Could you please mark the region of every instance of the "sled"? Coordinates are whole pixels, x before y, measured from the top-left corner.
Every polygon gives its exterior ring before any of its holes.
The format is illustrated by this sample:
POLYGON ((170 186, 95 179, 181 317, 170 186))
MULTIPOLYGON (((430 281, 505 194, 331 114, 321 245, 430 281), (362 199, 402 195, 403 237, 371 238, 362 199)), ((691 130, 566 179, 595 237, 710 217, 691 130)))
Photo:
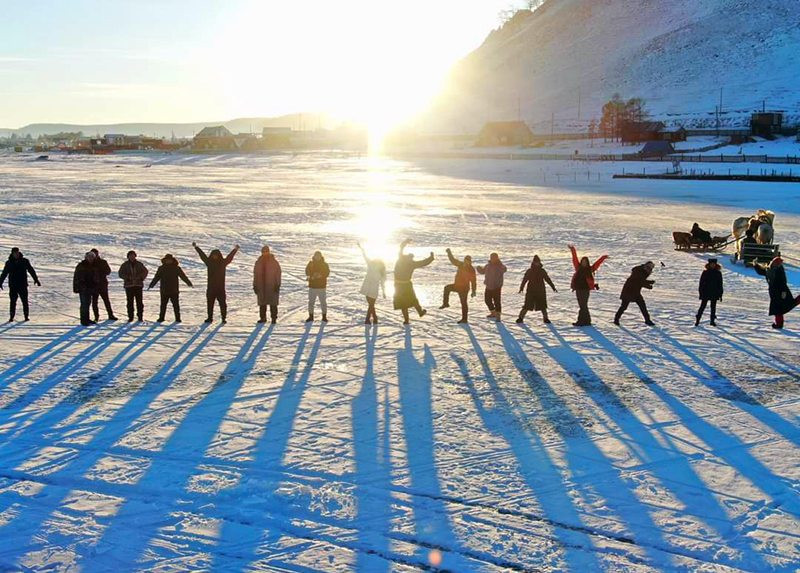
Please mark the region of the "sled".
POLYGON ((672 235, 676 250, 695 251, 717 251, 724 250, 731 241, 729 241, 730 236, 720 237, 714 237, 709 241, 703 241, 693 238, 691 233, 683 232, 673 232, 672 235))
POLYGON ((733 255, 732 260, 735 263, 742 260, 746 266, 752 266, 756 263, 769 263, 773 259, 780 256, 779 244, 774 244, 764 245, 752 243, 747 243, 742 246, 739 260, 736 254, 733 255))

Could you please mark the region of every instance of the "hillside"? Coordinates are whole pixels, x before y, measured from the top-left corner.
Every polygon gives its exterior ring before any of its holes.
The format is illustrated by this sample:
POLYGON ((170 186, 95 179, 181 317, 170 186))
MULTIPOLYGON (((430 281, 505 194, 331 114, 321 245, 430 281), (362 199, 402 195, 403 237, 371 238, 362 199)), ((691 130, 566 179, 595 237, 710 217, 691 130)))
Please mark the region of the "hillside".
POLYGON ((625 97, 644 96, 654 117, 695 127, 716 125, 715 108, 722 92, 722 125, 741 125, 753 110, 766 108, 787 110, 790 122, 797 122, 800 115, 800 37, 795 0, 726 0, 653 2, 649 0, 551 0, 534 13, 522 12, 502 28, 492 32, 481 47, 462 60, 454 68, 443 92, 429 111, 420 118, 418 126, 428 132, 467 133, 477 130, 487 120, 524 119, 537 131, 550 131, 551 114, 555 114, 556 131, 583 129, 591 117, 599 117, 601 105, 617 91, 625 97))
POLYGON ((233 120, 190 123, 126 123, 85 125, 56 123, 36 123, 13 129, 0 129, 0 136, 7 136, 11 133, 30 134, 35 137, 41 134, 52 134, 62 132, 74 132, 81 131, 87 135, 111 133, 118 133, 128 135, 154 135, 160 137, 170 137, 173 133, 177 137, 188 137, 208 126, 223 125, 234 133, 249 132, 261 132, 263 127, 286 127, 314 129, 321 125, 325 127, 335 127, 334 119, 324 114, 312 113, 286 115, 272 118, 238 118, 233 120))

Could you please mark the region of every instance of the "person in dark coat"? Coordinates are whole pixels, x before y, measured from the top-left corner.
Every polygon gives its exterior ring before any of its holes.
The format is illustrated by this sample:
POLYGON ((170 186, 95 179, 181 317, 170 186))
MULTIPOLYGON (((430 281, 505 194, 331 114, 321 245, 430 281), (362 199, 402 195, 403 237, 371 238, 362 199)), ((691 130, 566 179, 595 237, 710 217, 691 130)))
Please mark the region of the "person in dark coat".
POLYGON ((770 303, 769 310, 769 315, 774 317, 775 322, 771 327, 775 329, 782 329, 784 326, 784 315, 788 313, 800 304, 800 297, 793 297, 788 287, 786 275, 782 260, 779 256, 772 260, 768 266, 757 264, 753 267, 759 275, 765 276, 769 286, 770 303))
POLYGON ((206 255, 194 241, 192 245, 207 268, 207 318, 205 322, 209 323, 213 322, 213 313, 215 301, 219 303, 221 320, 225 324, 227 313, 226 290, 226 271, 227 267, 232 261, 240 248, 238 244, 224 259, 219 249, 215 249, 211 251, 210 255, 206 255))
POLYGON ((525 315, 529 311, 541 311, 544 324, 551 324, 548 316, 547 309, 547 297, 545 283, 549 285, 554 292, 558 292, 547 272, 543 267, 539 255, 534 255, 531 266, 526 272, 520 286, 519 292, 522 293, 527 283, 527 288, 524 304, 516 321, 518 323, 523 323, 525 315))
POLYGON ((654 326, 647 309, 646 304, 641 292, 643 288, 651 290, 655 282, 649 278, 655 266, 652 261, 648 261, 647 263, 634 267, 624 285, 620 297, 622 302, 614 318, 614 324, 619 325, 621 317, 628 307, 631 302, 635 302, 641 310, 646 325, 650 326, 654 326))
MULTIPOLYGON (((123 281, 126 295, 128 322, 132 322, 134 315, 134 301, 136 304, 136 314, 139 322, 143 321, 143 313, 144 309, 143 298, 143 294, 144 282, 149 272, 143 263, 137 260, 137 255, 135 251, 131 250, 127 253, 126 260, 120 267, 118 275, 123 281)), ((94 264, 98 263, 95 258, 94 264)))
POLYGON ((489 262, 484 266, 477 266, 478 273, 484 275, 485 291, 484 296, 486 305, 490 312, 487 318, 501 320, 502 310, 501 296, 504 279, 504 275, 508 268, 501 262, 498 253, 491 253, 489 262))
POLYGON ((722 301, 724 291, 723 286, 722 266, 718 264, 717 259, 709 259, 701 275, 699 285, 699 297, 701 301, 700 307, 696 315, 695 327, 699 326, 702 317, 709 301, 711 305, 711 315, 710 322, 711 326, 716 326, 716 314, 717 301, 722 301))
POLYGON ((259 323, 265 323, 267 307, 270 306, 271 324, 277 323, 279 298, 282 275, 281 266, 268 246, 262 246, 261 255, 254 265, 253 289, 257 296, 260 313, 259 323))
POLYGON ((395 310, 401 310, 404 318, 404 325, 410 324, 408 308, 415 308, 419 316, 422 317, 428 312, 422 308, 417 298, 412 281, 412 277, 415 270, 427 266, 433 262, 434 258, 433 252, 431 252, 429 257, 420 261, 414 261, 414 254, 405 254, 404 249, 412 240, 406 239, 401 243, 397 262, 396 262, 394 271, 395 291, 393 299, 393 305, 395 310))
POLYGON ((90 310, 93 297, 98 293, 97 277, 97 273, 94 266, 96 256, 91 250, 85 254, 85 258, 76 267, 73 279, 73 292, 80 295, 80 316, 81 324, 85 326, 96 324, 96 322, 90 319, 90 310))
POLYGON ((161 301, 158 322, 164 322, 167 305, 171 301, 175 318, 175 322, 180 323, 181 317, 179 299, 179 279, 183 281, 188 286, 193 288, 193 284, 187 277, 176 259, 170 254, 166 254, 161 260, 162 265, 157 270, 153 278, 148 287, 148 291, 160 282, 160 289, 161 301))
POLYGON ((98 275, 97 279, 98 288, 98 292, 93 296, 92 307, 95 322, 99 322, 99 299, 102 298, 107 314, 108 320, 116 322, 117 318, 113 313, 108 290, 109 284, 108 277, 111 273, 111 269, 107 261, 100 257, 99 251, 95 248, 90 250, 95 253, 95 258, 94 267, 98 275))
POLYGON ((476 295, 477 276, 475 268, 472 265, 472 260, 470 255, 465 256, 463 261, 460 261, 453 256, 451 249, 447 248, 446 251, 450 262, 458 268, 455 278, 454 283, 444 287, 443 298, 443 302, 439 309, 448 308, 451 293, 455 291, 459 296, 461 306, 462 316, 458 323, 463 324, 468 323, 468 294, 471 290, 473 299, 476 295))
POLYGON ((704 242, 712 242, 712 237, 711 233, 702 229, 696 221, 692 226, 691 234, 692 238, 698 241, 704 242))
POLYGON ((330 274, 329 266, 320 251, 316 251, 313 255, 312 259, 307 265, 305 271, 308 282, 308 307, 309 315, 305 322, 312 322, 314 319, 314 309, 317 297, 319 299, 322 312, 322 321, 327 323, 327 303, 326 294, 327 280, 330 274))
POLYGON ((609 256, 603 255, 592 265, 587 257, 584 257, 579 261, 576 249, 573 245, 568 245, 572 255, 573 266, 575 270, 571 282, 571 289, 576 293, 576 297, 579 305, 579 313, 577 321, 573 323, 573 326, 586 326, 591 325, 591 318, 588 307, 588 303, 591 290, 599 290, 599 285, 595 279, 595 274, 602 264, 609 256))
POLYGON ((17 299, 21 300, 25 322, 29 320, 28 280, 27 279, 28 273, 34 281, 35 286, 41 286, 37 274, 27 258, 25 258, 18 248, 13 247, 0 277, 0 290, 2 290, 5 279, 8 278, 10 301, 10 309, 9 322, 13 322, 16 314, 17 299))

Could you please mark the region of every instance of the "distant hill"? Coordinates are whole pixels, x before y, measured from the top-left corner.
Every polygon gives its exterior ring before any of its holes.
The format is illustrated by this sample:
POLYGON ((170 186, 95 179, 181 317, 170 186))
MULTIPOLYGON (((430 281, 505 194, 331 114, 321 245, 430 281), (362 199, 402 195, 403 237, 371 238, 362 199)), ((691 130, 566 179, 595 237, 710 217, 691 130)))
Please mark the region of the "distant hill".
POLYGON ((715 110, 722 89, 722 125, 736 126, 747 122, 750 112, 761 108, 787 110, 789 123, 800 123, 800 31, 797 0, 549 0, 535 12, 522 11, 503 27, 492 32, 482 46, 456 64, 436 104, 418 120, 418 129, 431 133, 475 133, 486 120, 515 120, 520 116, 537 132, 585 130, 590 117, 599 118, 601 107, 617 91, 624 97, 644 97, 654 118, 696 127, 710 127, 716 124, 715 110))
POLYGON ((31 124, 15 129, 0 129, 0 136, 8 137, 12 133, 19 135, 30 134, 34 137, 44 134, 81 131, 88 136, 98 134, 115 133, 129 135, 143 135, 169 138, 173 133, 177 137, 188 137, 208 126, 223 125, 234 133, 253 132, 261 133, 263 127, 289 127, 312 130, 320 126, 329 128, 338 126, 336 120, 327 114, 313 113, 301 113, 270 118, 238 118, 233 120, 190 123, 128 123, 83 125, 79 124, 41 123, 31 124))

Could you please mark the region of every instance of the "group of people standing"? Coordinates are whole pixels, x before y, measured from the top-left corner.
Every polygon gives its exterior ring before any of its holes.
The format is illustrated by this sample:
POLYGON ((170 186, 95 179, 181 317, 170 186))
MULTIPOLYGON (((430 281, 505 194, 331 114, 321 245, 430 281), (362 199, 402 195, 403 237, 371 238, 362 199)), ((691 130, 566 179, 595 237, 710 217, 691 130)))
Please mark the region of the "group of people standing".
MULTIPOLYGON (((446 251, 450 263, 457 268, 453 283, 444 286, 441 310, 449 307, 452 292, 458 293, 461 306, 460 325, 468 322, 468 298, 477 296, 477 274, 484 275, 484 300, 489 312, 488 319, 502 320, 502 290, 507 269, 497 253, 492 253, 485 265, 474 266, 470 255, 458 260, 449 247, 446 251)), ((91 325, 99 321, 99 299, 103 300, 109 320, 116 320, 108 291, 111 268, 96 249, 91 249, 76 267, 73 278, 73 291, 80 296, 80 324, 91 325)), ((253 289, 258 301, 260 323, 266 323, 268 308, 272 324, 277 322, 282 273, 280 265, 268 246, 264 246, 253 268, 253 289)), ((393 308, 402 312, 405 325, 410 323, 409 311, 414 308, 420 317, 426 314, 416 295, 413 282, 413 272, 434 262, 434 252, 421 261, 405 251, 410 239, 401 242, 394 270, 393 308)), ((207 269, 207 323, 213 322, 214 308, 218 305, 222 323, 227 320, 226 270, 240 249, 239 244, 224 258, 218 248, 206 254, 194 241, 192 245, 207 269)), ((579 309, 574 326, 589 326, 592 322, 588 306, 591 292, 600 288, 595 275, 608 256, 604 254, 593 263, 586 256, 579 258, 576 247, 569 245, 574 271, 570 285, 575 294, 579 309)), ((520 284, 519 293, 525 292, 525 299, 516 321, 521 324, 529 311, 541 311, 543 323, 550 324, 547 308, 547 286, 558 292, 539 256, 535 255, 520 284)), ((160 285, 161 302, 158 322, 164 322, 168 305, 172 305, 176 323, 181 321, 179 282, 194 287, 174 256, 166 253, 147 288, 160 285)), ((794 298, 789 290, 782 261, 778 256, 767 265, 755 265, 756 272, 765 277, 769 285, 770 314, 776 318, 772 328, 783 329, 784 315, 800 304, 800 296, 794 298)), ((8 276, 11 300, 9 321, 15 321, 17 300, 21 300, 25 319, 29 321, 28 274, 41 287, 38 276, 26 257, 14 247, 0 277, 0 290, 8 276)), ((142 321, 144 313, 143 291, 149 271, 132 249, 118 270, 125 289, 128 321, 142 321)), ((652 289, 655 282, 651 277, 656 264, 649 261, 633 268, 622 289, 620 306, 613 321, 617 325, 631 302, 638 306, 647 325, 654 326, 642 294, 642 289, 652 289)), ((313 321, 317 299, 321 307, 322 321, 327 322, 327 284, 330 268, 321 252, 316 250, 304 271, 308 284, 308 322, 313 321)), ((360 291, 367 301, 366 324, 378 324, 376 302, 381 293, 385 299, 386 265, 379 259, 369 257, 358 243, 366 265, 366 274, 360 291)), ((723 299, 723 281, 721 267, 716 259, 710 259, 700 277, 699 296, 701 303, 696 315, 695 326, 699 323, 709 303, 711 308, 710 325, 716 325, 717 302, 723 299)))

